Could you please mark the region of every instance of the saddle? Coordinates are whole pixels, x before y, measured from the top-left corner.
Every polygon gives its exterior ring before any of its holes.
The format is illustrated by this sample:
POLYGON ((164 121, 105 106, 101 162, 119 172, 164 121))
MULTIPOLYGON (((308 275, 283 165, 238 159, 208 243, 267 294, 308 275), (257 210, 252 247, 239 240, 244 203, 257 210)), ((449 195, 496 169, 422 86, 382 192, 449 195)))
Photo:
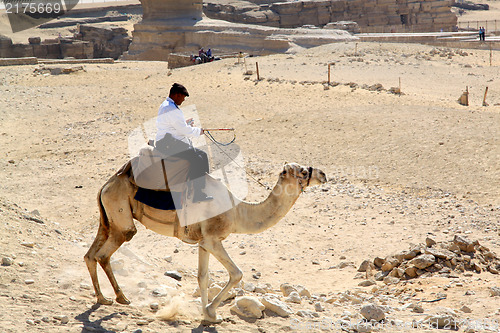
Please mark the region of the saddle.
POLYGON ((118 176, 125 174, 129 176, 129 181, 133 184, 138 187, 134 199, 154 208, 164 210, 175 210, 181 203, 182 193, 185 193, 187 186, 187 180, 189 164, 187 161, 176 157, 166 156, 151 146, 148 145, 140 149, 139 154, 133 158, 117 172, 118 176))

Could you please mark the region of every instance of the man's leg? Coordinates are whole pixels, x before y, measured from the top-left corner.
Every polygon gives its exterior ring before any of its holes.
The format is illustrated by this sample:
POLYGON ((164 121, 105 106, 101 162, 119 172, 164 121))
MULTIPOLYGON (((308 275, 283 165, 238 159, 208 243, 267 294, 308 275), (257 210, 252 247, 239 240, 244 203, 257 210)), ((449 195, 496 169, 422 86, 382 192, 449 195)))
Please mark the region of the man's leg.
POLYGON ((190 149, 184 151, 174 155, 176 156, 189 161, 190 164, 189 175, 188 174, 189 179, 193 181, 194 192, 193 199, 196 202, 209 200, 214 199, 206 195, 203 191, 205 187, 205 176, 209 171, 209 164, 207 154, 203 151, 194 147, 190 147, 190 149))

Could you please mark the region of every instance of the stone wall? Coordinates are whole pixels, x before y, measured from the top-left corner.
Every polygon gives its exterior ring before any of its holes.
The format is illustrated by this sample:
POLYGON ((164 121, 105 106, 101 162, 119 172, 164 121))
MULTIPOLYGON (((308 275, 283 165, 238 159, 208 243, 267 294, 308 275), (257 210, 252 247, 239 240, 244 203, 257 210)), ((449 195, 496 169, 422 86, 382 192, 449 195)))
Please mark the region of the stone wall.
POLYGON ((42 40, 38 37, 30 37, 27 44, 14 44, 11 39, 4 36, 0 36, 0 58, 11 58, 32 57, 48 59, 57 59, 70 57, 78 59, 107 58, 112 58, 117 59, 121 54, 127 50, 131 40, 127 33, 126 29, 120 28, 98 28, 81 25, 74 36, 42 40))
POLYGON ((257 24, 285 28, 299 27, 305 25, 323 26, 331 22, 344 21, 352 21, 357 22, 363 32, 404 32, 413 31, 417 32, 430 31, 452 31, 456 28, 457 20, 456 15, 451 12, 452 0, 426 0, 422 1, 406 0, 318 0, 283 2, 275 2, 269 1, 265 4, 258 0, 242 1, 210 0, 204 4, 204 12, 209 17, 239 23, 257 24))

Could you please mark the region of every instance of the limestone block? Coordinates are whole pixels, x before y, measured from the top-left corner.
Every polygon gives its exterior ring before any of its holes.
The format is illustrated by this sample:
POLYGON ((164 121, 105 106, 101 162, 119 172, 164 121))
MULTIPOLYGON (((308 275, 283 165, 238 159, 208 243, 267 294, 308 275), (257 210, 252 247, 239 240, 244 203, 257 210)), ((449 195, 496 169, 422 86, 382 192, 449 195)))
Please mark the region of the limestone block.
POLYGON ((26 57, 33 57, 33 50, 31 45, 25 44, 13 44, 10 49, 10 53, 9 57, 15 58, 26 57))
POLYGON ((330 22, 330 12, 328 8, 326 7, 318 7, 318 14, 317 16, 318 22, 321 26, 330 22))
POLYGON ((427 2, 422 2, 420 5, 420 10, 424 12, 430 12, 432 8, 432 7, 431 3, 427 2))
POLYGON ((280 18, 280 16, 272 11, 270 10, 264 10, 266 11, 261 11, 266 15, 267 19, 267 22, 279 22, 280 18))
POLYGON ((281 15, 283 14, 287 15, 291 14, 295 14, 299 13, 302 9, 303 7, 303 3, 298 1, 296 2, 289 2, 277 3, 270 5, 270 9, 276 12, 281 15))
POLYGON ((267 22, 268 19, 265 13, 261 11, 250 11, 243 14, 242 15, 242 21, 245 23, 262 23, 267 22))
POLYGON ((376 16, 374 17, 368 17, 368 25, 373 26, 381 25, 385 25, 388 24, 388 17, 386 16, 376 16))
POLYGON ((33 53, 34 57, 39 58, 49 58, 48 56, 48 52, 47 45, 43 45, 39 44, 37 45, 32 45, 33 49, 33 53))
POLYGON ((314 9, 303 10, 299 15, 299 19, 300 25, 307 25, 305 24, 312 25, 319 25, 317 8, 312 8, 314 9))
POLYGON ((280 26, 283 27, 295 27, 299 26, 300 22, 299 15, 297 14, 292 14, 290 15, 280 15, 280 26))
POLYGON ((344 12, 346 7, 346 1, 332 1, 330 8, 332 12, 344 12))
POLYGON ((404 5, 400 5, 399 7, 398 5, 397 13, 401 15, 405 15, 409 14, 410 10, 408 6, 404 5))
POLYGON ((231 307, 231 311, 243 317, 252 318, 262 318, 262 311, 266 308, 256 297, 248 296, 244 296, 236 298, 235 306, 231 307))

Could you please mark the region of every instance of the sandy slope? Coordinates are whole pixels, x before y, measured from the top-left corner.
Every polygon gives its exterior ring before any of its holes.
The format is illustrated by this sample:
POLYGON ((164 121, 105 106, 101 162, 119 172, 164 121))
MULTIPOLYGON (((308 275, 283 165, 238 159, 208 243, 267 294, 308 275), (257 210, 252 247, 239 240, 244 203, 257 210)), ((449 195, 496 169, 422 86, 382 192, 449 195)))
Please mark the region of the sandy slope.
MULTIPOLYGON (((334 44, 290 55, 247 58, 247 68, 233 59, 171 71, 161 62, 120 62, 110 65, 84 65, 85 71, 56 76, 34 75, 35 66, 1 68, 0 101, 0 173, 1 221, 5 231, 1 235, 1 256, 14 258, 14 265, 0 267, 0 327, 5 331, 75 332, 80 331, 201 331, 195 296, 197 255, 194 247, 151 233, 140 226, 138 235, 113 257, 123 266, 117 277, 132 302, 132 306, 91 307, 94 303, 82 257, 93 238, 97 227, 96 193, 109 176, 128 159, 127 138, 132 130, 154 116, 173 81, 186 84, 191 94, 186 103, 196 105, 203 126, 229 126, 237 128, 237 142, 243 151, 247 172, 269 185, 274 185, 284 160, 322 168, 331 179, 326 185, 306 191, 288 215, 277 226, 261 234, 231 236, 223 243, 244 272, 244 282, 270 283, 275 291, 283 282, 305 286, 313 295, 335 297, 357 289, 356 269, 363 260, 384 257, 422 242, 429 233, 441 241, 450 241, 457 232, 477 241, 499 254, 500 172, 499 162, 500 105, 500 54, 494 53, 492 68, 488 66, 489 52, 471 50, 439 50, 422 45, 359 43, 357 55, 354 44, 334 44), (149 306, 156 301, 165 309, 170 298, 178 301, 178 322, 160 321, 149 306), (401 77, 403 96, 383 91, 370 91, 368 87, 379 83, 386 89, 398 86, 401 77), (456 101, 467 85, 470 90, 471 107, 460 106, 456 101), (184 276, 180 287, 162 273, 175 268, 184 276), (331 80, 341 84, 324 89, 328 62, 335 62, 331 80), (154 298, 150 292, 163 285, 172 287, 168 297, 154 298), (263 81, 243 74, 258 62, 263 81), (481 106, 485 86, 489 86, 488 107, 481 106), (66 325, 53 316, 68 316, 66 325), (39 218, 44 224, 27 219, 23 215, 39 218), (341 262, 349 263, 344 269, 337 268, 341 262), (34 242, 31 249, 22 242, 34 242), (260 271, 260 280, 251 276, 260 271)), ((387 287, 379 281, 380 293, 362 287, 367 300, 389 306, 388 319, 410 322, 445 307, 458 311, 458 317, 482 320, 499 319, 498 297, 490 297, 487 287, 498 286, 498 275, 487 273, 459 275, 458 279, 437 277, 422 278, 387 287), (424 304, 425 314, 417 314, 401 307, 410 302, 435 299, 439 293, 447 293, 447 300, 424 304), (466 303, 473 311, 469 315, 458 310, 466 303), (466 291, 473 291, 476 296, 465 296, 466 291)), ((229 312, 230 303, 218 309, 228 320, 212 331, 274 332, 294 329, 291 320, 266 313, 265 318, 248 322, 229 312)), ((328 318, 338 320, 350 312, 352 321, 359 319, 359 304, 348 302, 335 305, 323 302, 325 309, 317 320, 291 316, 305 324, 328 318)), ((251 181, 248 200, 261 200, 268 192, 251 181)), ((227 279, 221 265, 211 260, 212 277, 218 282, 227 279)), ((290 304, 294 311, 304 309, 313 310, 312 300, 303 300, 301 304, 290 304)), ((107 281, 101 277, 107 295, 112 295, 107 281)))

